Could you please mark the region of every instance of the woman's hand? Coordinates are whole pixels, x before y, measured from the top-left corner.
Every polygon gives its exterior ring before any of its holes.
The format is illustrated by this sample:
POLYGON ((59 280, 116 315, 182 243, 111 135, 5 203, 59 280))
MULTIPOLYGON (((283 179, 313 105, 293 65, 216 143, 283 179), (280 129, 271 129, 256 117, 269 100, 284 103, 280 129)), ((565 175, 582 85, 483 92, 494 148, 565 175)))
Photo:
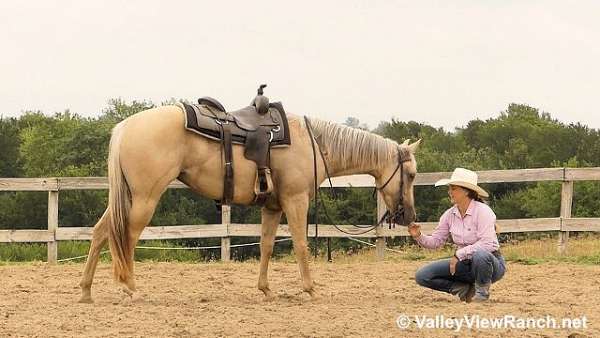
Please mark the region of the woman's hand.
POLYGON ((456 266, 459 261, 457 257, 456 256, 452 256, 452 257, 449 264, 450 272, 451 275, 454 275, 456 271, 456 266))
POLYGON ((408 227, 408 231, 411 236, 415 239, 421 236, 420 225, 417 224, 413 222, 408 227))

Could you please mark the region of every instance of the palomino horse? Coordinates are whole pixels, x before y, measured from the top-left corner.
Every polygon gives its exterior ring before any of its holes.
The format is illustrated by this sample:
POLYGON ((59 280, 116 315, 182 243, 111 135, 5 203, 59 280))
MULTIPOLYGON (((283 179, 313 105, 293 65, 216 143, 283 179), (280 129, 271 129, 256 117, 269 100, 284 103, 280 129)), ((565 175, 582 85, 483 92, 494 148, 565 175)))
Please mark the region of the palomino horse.
MULTIPOLYGON (((101 249, 108 240, 112 259, 114 277, 122 286, 122 290, 130 297, 135 290, 134 273, 134 249, 143 230, 150 222, 160 197, 174 179, 178 179, 200 195, 216 200, 222 198, 224 173, 220 143, 197 135, 184 129, 184 113, 179 105, 158 107, 140 112, 119 123, 113 130, 110 142, 108 162, 109 194, 108 207, 94 228, 92 242, 80 285, 82 290, 81 302, 92 302, 91 287, 101 249)), ((399 223, 408 224, 415 219, 413 181, 416 174, 415 152, 420 142, 400 144, 368 132, 311 118, 312 130, 318 145, 324 154, 323 158, 317 156, 317 180, 320 185, 326 178, 324 158, 331 176, 358 174, 372 174, 390 212, 403 209, 402 216, 395 219, 399 223)), ((292 144, 288 148, 272 148, 270 161, 274 191, 261 210, 260 272, 257 286, 269 299, 274 296, 268 285, 267 272, 276 233, 282 214, 286 214, 300 271, 303 290, 314 296, 314 289, 308 266, 308 251, 306 238, 307 216, 310 198, 314 195, 313 156, 310 135, 304 120, 296 116, 288 116, 292 144)), ((237 204, 249 204, 253 203, 256 165, 243 157, 243 146, 234 145, 235 192, 233 202, 237 204)))

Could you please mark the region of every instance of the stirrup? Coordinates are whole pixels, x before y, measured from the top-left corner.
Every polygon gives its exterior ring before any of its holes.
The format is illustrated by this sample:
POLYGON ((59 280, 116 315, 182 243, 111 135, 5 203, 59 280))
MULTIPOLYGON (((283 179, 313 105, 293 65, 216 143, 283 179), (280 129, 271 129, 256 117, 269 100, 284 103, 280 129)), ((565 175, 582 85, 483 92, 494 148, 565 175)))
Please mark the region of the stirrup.
POLYGON ((258 204, 264 204, 267 198, 269 197, 273 190, 273 184, 271 176, 271 170, 268 168, 262 168, 257 170, 257 174, 254 188, 255 198, 254 202, 258 204))

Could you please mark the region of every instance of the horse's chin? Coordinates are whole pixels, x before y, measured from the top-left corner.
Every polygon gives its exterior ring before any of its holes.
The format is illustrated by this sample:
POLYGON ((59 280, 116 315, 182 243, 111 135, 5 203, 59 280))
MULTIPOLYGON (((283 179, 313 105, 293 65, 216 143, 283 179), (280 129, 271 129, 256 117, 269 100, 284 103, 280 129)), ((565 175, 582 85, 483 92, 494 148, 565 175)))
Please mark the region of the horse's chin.
POLYGON ((397 223, 403 226, 409 226, 413 221, 407 219, 403 219, 405 220, 402 220, 402 222, 397 223))

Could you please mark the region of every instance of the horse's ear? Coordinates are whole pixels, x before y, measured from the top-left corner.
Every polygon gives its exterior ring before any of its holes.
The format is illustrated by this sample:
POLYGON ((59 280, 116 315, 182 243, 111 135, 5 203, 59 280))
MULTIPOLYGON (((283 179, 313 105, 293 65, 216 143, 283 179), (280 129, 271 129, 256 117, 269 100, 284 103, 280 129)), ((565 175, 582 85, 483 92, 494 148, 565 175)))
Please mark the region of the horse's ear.
POLYGON ((421 139, 420 139, 415 142, 409 145, 408 146, 409 149, 411 153, 416 153, 416 152, 418 149, 421 142, 421 139))
POLYGON ((408 146, 410 141, 410 139, 407 139, 400 145, 404 146, 408 146))

